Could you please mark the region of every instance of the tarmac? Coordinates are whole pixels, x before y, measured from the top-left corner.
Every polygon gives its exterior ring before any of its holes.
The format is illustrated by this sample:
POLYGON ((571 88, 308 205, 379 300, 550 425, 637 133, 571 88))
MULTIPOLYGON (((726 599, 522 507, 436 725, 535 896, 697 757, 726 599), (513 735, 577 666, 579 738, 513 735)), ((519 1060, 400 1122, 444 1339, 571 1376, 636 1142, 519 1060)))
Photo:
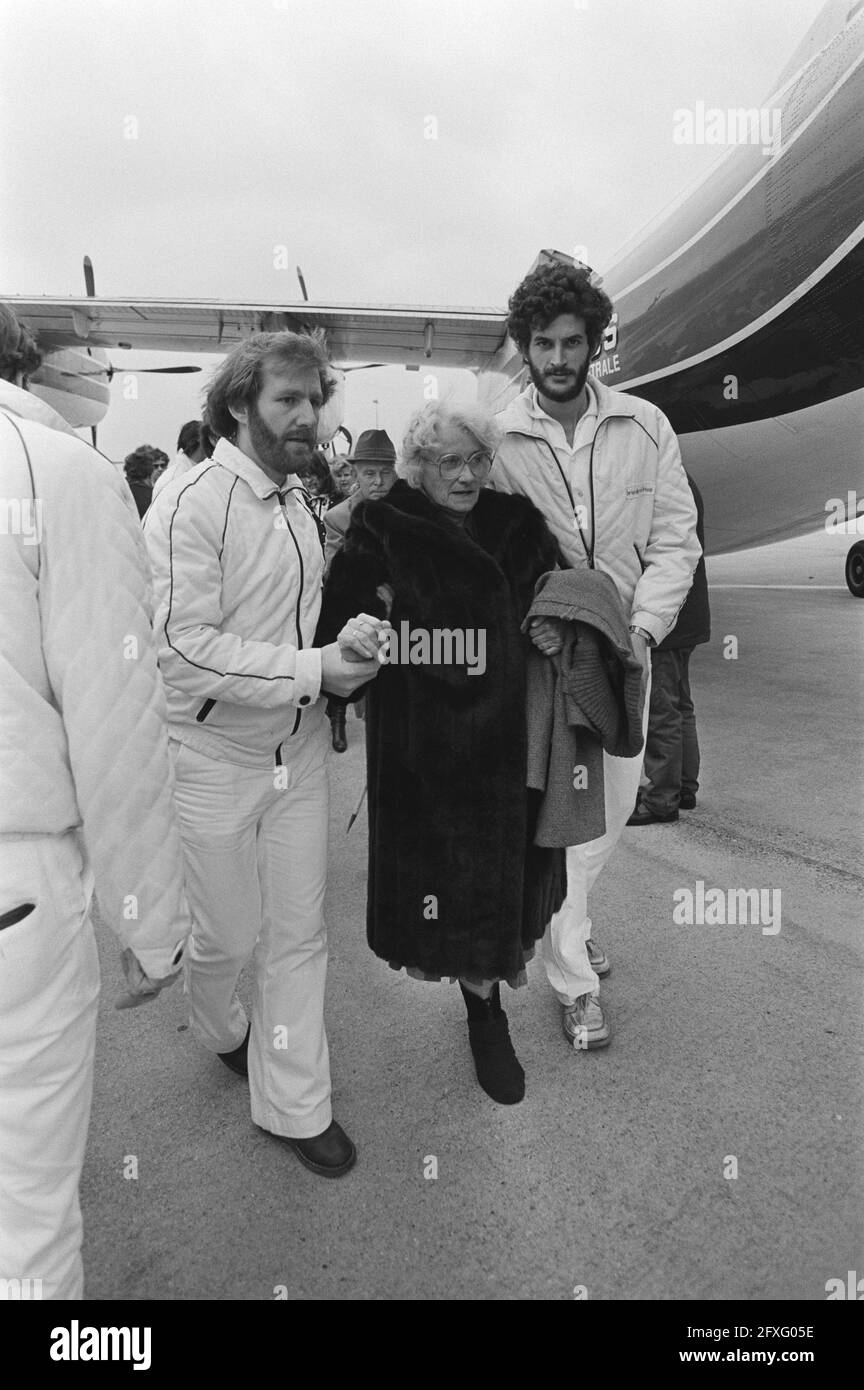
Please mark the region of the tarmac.
POLYGON ((592 893, 593 932, 613 961, 601 991, 615 1031, 609 1048, 575 1053, 562 1037, 559 1009, 536 960, 526 989, 502 992, 528 1086, 522 1105, 499 1107, 481 1092, 474 1077, 461 998, 455 986, 418 983, 390 970, 364 941, 366 811, 345 834, 364 782, 363 724, 349 719, 349 751, 333 758, 327 1011, 336 1116, 358 1145, 358 1166, 340 1181, 322 1181, 250 1122, 247 1085, 199 1047, 189 1033, 179 987, 141 1009, 114 1011, 122 987, 117 941, 96 919, 103 974, 92 1119, 82 1185, 86 1295, 92 1299, 223 1300, 825 1300, 827 1280, 864 1268, 860 1190, 862 1150, 862 678, 864 604, 844 587, 843 559, 853 537, 819 535, 708 561, 714 635, 690 663, 703 763, 698 806, 674 824, 629 829, 592 893), (758 923, 678 925, 673 906, 702 882, 707 889, 765 889, 782 894, 779 932, 758 923))

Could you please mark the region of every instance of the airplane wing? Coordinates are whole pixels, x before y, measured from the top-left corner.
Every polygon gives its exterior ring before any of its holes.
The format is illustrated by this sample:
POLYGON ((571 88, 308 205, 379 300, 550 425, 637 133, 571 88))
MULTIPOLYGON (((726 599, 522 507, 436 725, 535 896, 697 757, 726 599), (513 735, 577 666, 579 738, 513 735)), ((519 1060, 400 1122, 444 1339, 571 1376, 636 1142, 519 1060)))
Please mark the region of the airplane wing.
POLYGON ((476 369, 489 365, 506 338, 505 315, 500 309, 427 308, 402 306, 339 306, 306 302, 282 306, 200 300, 179 301, 94 298, 64 299, 3 296, 4 301, 36 336, 42 350, 76 347, 125 348, 205 353, 226 353, 239 341, 257 331, 324 329, 334 363, 369 361, 476 369))

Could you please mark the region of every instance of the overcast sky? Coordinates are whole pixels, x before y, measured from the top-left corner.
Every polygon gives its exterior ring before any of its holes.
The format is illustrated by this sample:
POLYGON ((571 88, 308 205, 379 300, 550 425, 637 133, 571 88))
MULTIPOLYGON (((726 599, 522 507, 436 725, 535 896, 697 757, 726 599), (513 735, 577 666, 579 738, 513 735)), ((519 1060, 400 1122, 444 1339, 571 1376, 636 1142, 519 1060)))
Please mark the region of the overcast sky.
MULTIPOLYGON (((0 293, 81 294, 83 253, 94 259, 97 293, 113 296, 214 297, 284 303, 300 298, 293 266, 301 264, 311 300, 501 307, 541 247, 585 245, 595 268, 610 267, 617 249, 717 159, 717 147, 677 145, 672 138, 674 109, 698 102, 723 108, 759 105, 824 4, 819 0, 402 0, 0 0, 0 293)), ((145 439, 172 452, 178 426, 199 411, 201 376, 182 378, 141 377, 138 402, 115 399, 100 432, 100 447, 117 459, 145 439)), ((422 393, 422 376, 392 368, 350 377, 347 422, 354 432, 374 425, 373 396, 380 400, 380 422, 398 442, 407 412, 422 393)), ((111 359, 124 368, 180 359, 117 350, 111 359)), ((441 373, 442 385, 473 386, 467 374, 441 373)))

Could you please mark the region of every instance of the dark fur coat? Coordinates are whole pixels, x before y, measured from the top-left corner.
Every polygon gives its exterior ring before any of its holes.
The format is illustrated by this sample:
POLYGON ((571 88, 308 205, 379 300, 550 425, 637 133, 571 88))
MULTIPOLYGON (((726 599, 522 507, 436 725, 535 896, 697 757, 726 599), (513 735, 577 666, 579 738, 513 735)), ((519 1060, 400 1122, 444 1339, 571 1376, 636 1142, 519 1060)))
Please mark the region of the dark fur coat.
POLYGON ((386 961, 434 976, 517 980, 526 958, 567 891, 563 852, 532 846, 536 807, 526 789, 525 637, 519 631, 538 577, 556 564, 556 546, 540 513, 526 499, 483 490, 463 529, 418 491, 399 480, 385 500, 359 503, 326 585, 316 645, 332 641, 346 621, 360 611, 386 616, 376 587, 387 582, 396 593, 389 620, 398 633, 404 620, 413 629, 482 629, 485 633, 485 672, 469 675, 467 664, 386 664, 367 690, 367 740, 369 835, 367 930, 370 947, 386 961))

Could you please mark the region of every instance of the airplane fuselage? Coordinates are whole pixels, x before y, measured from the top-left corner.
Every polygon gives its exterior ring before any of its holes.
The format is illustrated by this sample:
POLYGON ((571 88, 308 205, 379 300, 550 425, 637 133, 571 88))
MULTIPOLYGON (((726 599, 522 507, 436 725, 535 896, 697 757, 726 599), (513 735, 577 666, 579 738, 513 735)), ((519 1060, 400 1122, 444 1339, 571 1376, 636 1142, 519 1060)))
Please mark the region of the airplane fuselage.
MULTIPOLYGON (((705 502, 706 549, 717 554, 811 531, 826 520, 829 500, 861 487, 864 394, 864 13, 863 9, 781 85, 759 112, 694 112, 694 133, 745 136, 703 183, 603 277, 617 311, 591 372, 608 386, 645 397, 662 409, 680 437, 683 461, 700 486, 705 502), (763 136, 772 132, 780 138, 766 147, 763 136)), ((509 344, 480 385, 481 398, 498 411, 526 383, 520 357, 509 344)))

